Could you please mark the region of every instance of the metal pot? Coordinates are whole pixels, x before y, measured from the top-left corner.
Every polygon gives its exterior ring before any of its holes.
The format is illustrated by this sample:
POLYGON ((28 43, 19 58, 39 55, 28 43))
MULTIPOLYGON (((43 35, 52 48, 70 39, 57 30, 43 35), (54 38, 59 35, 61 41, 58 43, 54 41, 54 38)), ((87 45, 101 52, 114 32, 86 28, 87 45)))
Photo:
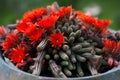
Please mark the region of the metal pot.
POLYGON ((62 79, 58 78, 46 77, 41 76, 37 76, 24 72, 9 65, 5 62, 1 56, 0 54, 0 80, 120 80, 120 65, 116 68, 114 68, 104 73, 97 75, 93 76, 81 77, 69 78, 65 79, 61 78, 62 79))

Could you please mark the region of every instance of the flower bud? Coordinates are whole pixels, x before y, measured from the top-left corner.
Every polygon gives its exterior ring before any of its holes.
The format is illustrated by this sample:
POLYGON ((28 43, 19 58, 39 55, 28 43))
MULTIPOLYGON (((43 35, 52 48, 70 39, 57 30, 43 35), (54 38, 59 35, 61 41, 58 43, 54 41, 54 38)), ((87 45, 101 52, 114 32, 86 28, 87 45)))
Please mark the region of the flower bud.
POLYGON ((120 63, 116 60, 115 59, 113 63, 114 67, 117 67, 119 64, 120 63))
POLYGON ((113 59, 114 58, 110 57, 108 59, 108 65, 111 66, 113 65, 113 59))

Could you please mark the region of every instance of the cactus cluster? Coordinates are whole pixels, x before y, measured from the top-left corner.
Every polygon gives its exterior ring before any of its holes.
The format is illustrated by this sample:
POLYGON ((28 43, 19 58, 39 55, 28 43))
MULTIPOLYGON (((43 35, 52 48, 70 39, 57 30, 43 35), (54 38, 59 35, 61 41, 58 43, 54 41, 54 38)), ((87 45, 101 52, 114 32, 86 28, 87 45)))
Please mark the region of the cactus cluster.
MULTIPOLYGON (((61 77, 57 72, 59 72, 59 70, 64 73, 67 77, 78 76, 84 76, 85 73, 84 72, 82 68, 86 65, 89 69, 92 74, 93 75, 97 74, 97 70, 96 72, 97 67, 99 64, 93 64, 96 63, 100 63, 100 61, 102 58, 102 56, 98 55, 100 53, 101 49, 98 47, 96 46, 98 45, 96 41, 94 41, 86 36, 85 35, 85 34, 80 27, 83 25, 80 26, 77 24, 81 22, 79 21, 71 20, 67 19, 63 19, 56 23, 55 27, 56 32, 64 33, 65 39, 66 44, 64 44, 60 47, 56 47, 54 48, 50 45, 52 44, 47 45, 46 50, 45 48, 46 52, 45 57, 46 65, 51 65, 47 68, 51 67, 49 68, 52 70, 53 74, 57 74, 55 75, 61 77), (95 71, 91 70, 94 69, 95 71), (93 66, 94 65, 94 67, 90 67, 93 66), (95 70, 94 68, 95 66, 95 70), (58 67, 59 69, 57 69, 58 67), (59 23, 60 22, 62 23, 59 23), (57 71, 54 71, 55 70, 57 71)), ((65 77, 64 75, 63 77, 65 77)))
POLYGON ((107 29, 109 25, 112 22, 109 20, 100 20, 91 16, 84 14, 83 12, 74 10, 71 6, 65 7, 59 7, 57 3, 53 3, 53 4, 49 6, 46 8, 39 8, 28 12, 24 14, 23 18, 20 20, 14 25, 9 25, 4 28, 5 27, 0 27, 0 36, 1 40, 0 43, 3 51, 2 55, 4 59, 9 64, 17 68, 35 75, 42 76, 47 76, 60 78, 75 77, 79 77, 91 75, 96 75, 111 69, 111 68, 116 67, 118 66, 118 62, 120 59, 119 57, 120 53, 120 41, 119 43, 120 37, 120 33, 118 32, 113 32, 107 29))

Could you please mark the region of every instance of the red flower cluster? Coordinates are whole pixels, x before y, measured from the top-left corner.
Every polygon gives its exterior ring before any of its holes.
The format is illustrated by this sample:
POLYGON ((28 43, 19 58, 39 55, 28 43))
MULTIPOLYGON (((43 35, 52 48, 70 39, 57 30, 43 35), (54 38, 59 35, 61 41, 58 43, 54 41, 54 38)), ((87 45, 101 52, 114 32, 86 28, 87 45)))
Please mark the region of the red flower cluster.
POLYGON ((17 48, 13 48, 12 52, 9 54, 10 59, 15 63, 19 63, 23 62, 25 58, 28 54, 25 54, 24 52, 24 48, 19 46, 17 48))
POLYGON ((18 26, 17 27, 18 32, 20 32, 21 34, 21 32, 28 36, 29 39, 33 41, 39 40, 42 36, 42 34, 44 30, 44 29, 48 29, 52 28, 54 24, 55 24, 59 17, 55 15, 56 16, 50 15, 45 14, 47 13, 47 9, 45 8, 39 8, 34 10, 33 10, 26 13, 25 13, 18 26))
POLYGON ((13 48, 17 46, 19 42, 19 38, 17 34, 12 32, 13 33, 8 34, 7 37, 2 45, 3 46, 3 50, 8 50, 13 48))
POLYGON ((59 11, 57 13, 60 17, 69 16, 70 15, 72 11, 72 7, 70 6, 66 7, 61 7, 59 11))
MULTIPOLYGON (((3 46, 3 50, 7 50, 11 49, 12 50, 10 54, 9 55, 10 59, 13 60, 14 63, 21 63, 24 59, 26 56, 25 52, 24 54, 24 49, 27 49, 25 45, 25 48, 23 48, 23 44, 22 45, 21 41, 25 42, 24 39, 24 38, 20 40, 20 35, 18 34, 22 34, 26 39, 27 36, 28 40, 35 41, 40 41, 40 40, 42 36, 44 32, 45 34, 45 31, 53 27, 56 22, 59 18, 60 17, 62 17, 70 15, 71 11, 72 11, 72 7, 70 6, 68 7, 63 7, 59 9, 61 10, 55 11, 57 12, 51 11, 51 12, 48 16, 47 12, 47 8, 41 8, 35 9, 31 11, 26 12, 16 28, 18 32, 19 33, 16 33, 12 32, 8 34, 5 40, 2 45, 3 46), (21 45, 22 47, 16 47, 20 45, 21 45)), ((65 43, 63 34, 62 34, 58 32, 59 33, 53 34, 50 36, 50 41, 53 47, 59 46, 57 47, 59 47, 63 44, 65 43)), ((4 33, 5 35, 5 29, 2 27, 0 27, 0 35, 1 37, 4 33)), ((29 45, 31 44, 29 43, 28 43, 29 45)))
POLYGON ((102 30, 101 33, 104 34, 107 32, 107 27, 111 24, 111 20, 100 20, 97 18, 95 18, 91 16, 86 15, 82 12, 80 11, 76 11, 75 14, 77 14, 79 19, 86 23, 92 25, 90 24, 94 25, 95 28, 98 29, 102 30))
POLYGON ((111 52, 113 57, 114 56, 118 54, 120 50, 120 42, 116 42, 108 39, 105 39, 104 42, 104 50, 108 53, 110 54, 111 52))
POLYGON ((32 24, 30 24, 28 28, 27 27, 24 33, 28 36, 30 40, 36 41, 40 39, 41 39, 43 30, 42 30, 38 28, 36 28, 36 26, 32 24))
POLYGON ((108 63, 111 67, 113 63, 115 67, 116 65, 117 67, 118 63, 117 60, 113 60, 114 57, 119 54, 120 50, 120 42, 116 42, 108 39, 105 39, 104 42, 104 46, 103 50, 108 56, 108 63), (113 57, 113 58, 112 59, 112 57, 113 57))
POLYGON ((34 23, 38 20, 44 15, 47 13, 47 9, 45 8, 39 8, 35 9, 31 11, 26 12, 23 17, 22 21, 25 22, 30 22, 34 23))
POLYGON ((53 28, 53 26, 56 22, 58 20, 58 16, 49 15, 51 16, 44 17, 42 20, 38 21, 38 25, 43 28, 48 29, 50 29, 52 26, 53 28))
POLYGON ((75 14, 77 14, 79 18, 80 19, 84 22, 88 24, 93 24, 96 28, 107 27, 111 24, 111 20, 100 20, 97 18, 95 18, 91 16, 86 15, 82 12, 80 11, 76 11, 75 14))
POLYGON ((59 31, 58 33, 55 33, 49 36, 51 37, 49 39, 53 47, 57 47, 58 46, 59 47, 63 44, 65 43, 64 37, 62 32, 62 35, 59 31))

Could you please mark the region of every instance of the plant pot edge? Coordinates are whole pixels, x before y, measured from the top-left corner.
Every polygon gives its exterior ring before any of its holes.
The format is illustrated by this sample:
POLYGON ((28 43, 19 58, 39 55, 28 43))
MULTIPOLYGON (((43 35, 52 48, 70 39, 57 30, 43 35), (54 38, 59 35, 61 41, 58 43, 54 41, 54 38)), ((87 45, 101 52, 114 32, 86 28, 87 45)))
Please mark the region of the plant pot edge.
MULTIPOLYGON (((47 79, 52 80, 59 80, 57 79, 61 80, 59 79, 64 80, 71 80, 69 79, 74 80, 72 79, 77 80, 92 80, 100 78, 103 78, 105 76, 109 75, 110 74, 111 76, 112 73, 119 72, 120 74, 120 65, 116 68, 114 68, 104 73, 93 76, 77 77, 75 78, 66 78, 68 79, 58 78, 48 77, 40 76, 36 76, 20 70, 19 69, 15 69, 11 66, 9 66, 2 58, 0 54, 0 68, 8 69, 10 70, 3 71, 7 73, 6 71, 8 71, 8 73, 13 74, 17 72, 18 73, 20 74, 16 74, 16 76, 24 78, 30 76, 28 77, 32 77, 28 79, 29 80, 29 79, 32 80, 37 80, 35 79, 40 80, 49 80, 47 79), (11 72, 12 71, 14 72, 11 72), (32 78, 34 79, 31 79, 32 78)), ((5 74, 4 73, 5 77, 9 77, 10 76, 5 76, 9 74, 5 74)), ((119 76, 118 80, 120 78, 119 76)), ((104 79, 106 80, 108 78, 104 79)), ((9 79, 7 80, 12 80, 10 79, 9 79)), ((101 80, 103 79, 99 79, 101 80)), ((110 80, 112 80, 111 78, 110 80)))

